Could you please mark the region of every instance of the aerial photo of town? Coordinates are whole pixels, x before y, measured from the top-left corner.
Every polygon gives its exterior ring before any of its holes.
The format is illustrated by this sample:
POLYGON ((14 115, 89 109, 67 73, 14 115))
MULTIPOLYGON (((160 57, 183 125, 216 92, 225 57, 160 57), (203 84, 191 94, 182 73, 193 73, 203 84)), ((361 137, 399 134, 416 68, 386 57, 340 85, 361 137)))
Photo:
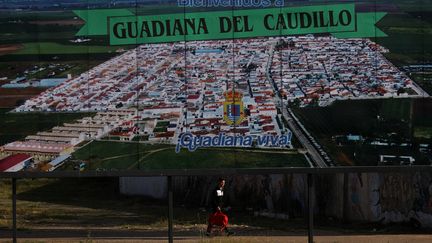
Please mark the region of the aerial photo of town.
MULTIPOLYGON (((177 168, 324 167, 350 165, 399 165, 430 164, 432 160, 432 118, 426 111, 432 107, 430 96, 430 79, 432 70, 426 60, 407 62, 402 51, 377 38, 338 39, 329 35, 312 35, 184 42, 112 47, 107 45, 106 40, 73 37, 56 41, 50 35, 35 47, 35 40, 14 45, 5 38, 0 46, 2 65, 10 65, 0 71, 2 112, 6 130, 1 131, 0 157, 3 171, 104 170, 163 169, 177 168), (203 148, 193 152, 183 151, 176 153, 174 148, 183 133, 215 137, 221 134, 258 136, 265 134, 276 136, 293 135, 291 143, 284 146, 263 146, 254 144, 249 148, 203 148), (237 95, 243 109, 241 123, 227 124, 224 103, 230 95, 237 95), (83 53, 88 53, 88 59, 83 58, 83 53), (70 50, 62 53, 70 45, 70 50)), ((24 13, 22 18, 7 20, 11 25, 38 25, 43 29, 51 25, 50 20, 31 21, 24 13)), ((75 16, 67 15, 60 21, 72 32, 83 23, 75 16)), ((406 18, 410 16, 393 10, 389 18, 406 18)), ((390 19, 386 26, 396 23, 390 19)))

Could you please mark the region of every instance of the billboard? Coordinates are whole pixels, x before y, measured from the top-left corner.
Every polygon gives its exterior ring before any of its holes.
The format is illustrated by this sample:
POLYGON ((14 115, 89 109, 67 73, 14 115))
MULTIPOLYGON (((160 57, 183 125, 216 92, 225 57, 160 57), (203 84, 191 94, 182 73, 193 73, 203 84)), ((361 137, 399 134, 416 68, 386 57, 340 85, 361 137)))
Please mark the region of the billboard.
POLYGON ((290 1, 286 0, 238 1, 194 1, 190 0, 142 1, 39 1, 29 3, 25 1, 1 2, 0 65, 0 168, 5 171, 104 171, 190 169, 264 168, 400 165, 431 165, 432 159, 432 103, 429 95, 432 91, 432 50, 429 44, 432 40, 432 4, 421 1, 290 1))

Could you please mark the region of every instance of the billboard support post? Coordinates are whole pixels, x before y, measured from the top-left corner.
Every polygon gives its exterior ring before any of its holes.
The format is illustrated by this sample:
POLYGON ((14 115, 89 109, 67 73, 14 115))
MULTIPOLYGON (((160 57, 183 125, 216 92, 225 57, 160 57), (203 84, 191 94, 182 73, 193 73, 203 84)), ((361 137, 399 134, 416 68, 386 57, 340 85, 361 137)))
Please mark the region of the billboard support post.
POLYGON ((314 226, 313 219, 313 197, 312 193, 313 187, 313 175, 311 174, 307 174, 307 183, 308 187, 307 192, 308 204, 307 202, 308 214, 308 243, 313 243, 313 230, 314 226))
POLYGON ((12 178, 12 205, 13 223, 13 243, 16 243, 17 241, 17 216, 16 199, 16 178, 12 178))
POLYGON ((168 237, 169 243, 173 243, 173 195, 172 180, 172 176, 168 176, 167 178, 168 194, 168 237))

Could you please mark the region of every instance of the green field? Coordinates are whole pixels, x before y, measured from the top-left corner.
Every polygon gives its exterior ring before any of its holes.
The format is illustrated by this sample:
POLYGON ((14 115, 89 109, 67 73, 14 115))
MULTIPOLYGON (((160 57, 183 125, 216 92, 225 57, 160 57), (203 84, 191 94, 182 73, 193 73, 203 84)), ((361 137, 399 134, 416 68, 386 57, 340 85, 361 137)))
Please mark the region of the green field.
MULTIPOLYGON (((414 13, 407 12, 403 12, 399 13, 390 13, 383 18, 378 24, 379 28, 383 30, 388 36, 388 37, 374 39, 380 44, 389 49, 390 53, 386 54, 392 62, 398 65, 416 64, 424 62, 427 56, 432 56, 432 46, 428 44, 432 42, 432 23, 424 19, 416 18, 414 13)), ((432 12, 427 12, 425 13, 429 14, 432 12)))
POLYGON ((312 107, 297 109, 295 111, 305 123, 309 125, 311 132, 316 136, 320 138, 325 138, 329 135, 334 135, 351 133, 366 136, 378 136, 389 132, 397 128, 404 135, 409 136, 408 125, 410 118, 410 109, 412 100, 408 99, 381 99, 383 100, 339 101, 328 107, 312 107), (378 115, 380 119, 378 120, 378 115))
MULTIPOLYGON (((401 66, 415 64, 427 64, 431 62, 432 54, 432 23, 432 4, 426 1, 392 1, 391 3, 396 5, 400 11, 388 13, 378 24, 379 28, 383 30, 388 36, 384 38, 371 38, 391 51, 385 55, 394 65, 401 66)), ((430 94, 432 94, 432 83, 424 78, 424 74, 413 73, 409 76, 430 94)))
POLYGON ((29 135, 34 134, 40 131, 48 130, 55 126, 81 118, 91 114, 81 113, 6 113, 11 109, 0 109, 0 146, 7 143, 17 140, 22 139, 29 135))
MULTIPOLYGON (((275 154, 273 150, 256 150, 258 151, 239 149, 199 149, 192 153, 186 150, 182 150, 179 154, 175 153, 174 146, 164 145, 151 145, 139 143, 126 143, 107 141, 94 141, 86 146, 76 151, 73 155, 74 159, 87 161, 88 169, 92 170, 99 169, 129 170, 176 169, 199 169, 222 168, 248 168, 271 167, 304 167, 308 165, 303 155, 294 152, 283 150, 277 150, 275 154)), ((74 168, 67 165, 64 169, 68 170, 74 168)))
POLYGON ((430 110, 432 106, 432 99, 386 99, 379 100, 338 101, 328 107, 315 107, 295 109, 295 113, 307 128, 319 141, 340 165, 376 165, 379 154, 386 154, 410 155, 415 157, 418 164, 429 164, 427 156, 418 152, 418 143, 432 143, 432 141, 428 135, 432 128, 432 114, 430 110), (361 135, 368 141, 379 139, 384 139, 392 142, 399 143, 405 142, 414 144, 410 148, 392 147, 388 148, 357 144, 338 146, 332 138, 334 136, 350 134, 361 135))
POLYGON ((91 53, 89 54, 96 53, 108 53, 115 52, 120 47, 112 46, 102 46, 80 45, 75 45, 71 44, 69 45, 60 44, 52 42, 35 42, 31 43, 27 43, 23 44, 24 48, 14 53, 14 55, 45 55, 68 54, 84 54, 91 53))
POLYGON ((278 154, 268 150, 263 150, 262 152, 256 151, 243 150, 233 151, 229 149, 200 149, 192 153, 183 149, 178 155, 174 150, 174 146, 166 150, 152 154, 142 160, 137 168, 142 169, 168 169, 197 168, 254 168, 277 167, 304 167, 308 166, 306 161, 303 155, 296 153, 278 154))
POLYGON ((414 128, 414 136, 415 138, 426 139, 432 139, 432 127, 423 127, 419 126, 414 128))

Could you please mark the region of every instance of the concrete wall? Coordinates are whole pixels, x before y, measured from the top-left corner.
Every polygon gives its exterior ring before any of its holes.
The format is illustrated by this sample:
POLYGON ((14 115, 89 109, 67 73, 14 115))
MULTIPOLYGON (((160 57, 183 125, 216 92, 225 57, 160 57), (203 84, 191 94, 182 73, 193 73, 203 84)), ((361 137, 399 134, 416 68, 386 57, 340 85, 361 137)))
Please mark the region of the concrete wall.
MULTIPOLYGON (((319 175, 314 177, 314 187, 313 191, 314 205, 314 211, 317 217, 331 217, 342 220, 362 222, 379 222, 385 224, 407 222, 425 227, 432 228, 432 174, 428 173, 404 174, 391 173, 391 174, 364 173, 358 174, 319 175)), ((231 206, 261 212, 269 212, 287 215, 287 218, 304 217, 306 210, 305 206, 306 198, 306 175, 287 175, 245 176, 226 177, 226 199, 231 206)), ((208 193, 215 185, 218 177, 174 177, 174 196, 176 203, 200 207, 206 206, 208 193)), ((158 198, 166 198, 166 178, 121 178, 120 183, 120 191, 125 194, 142 195, 158 198)))
POLYGON ((138 195, 150 197, 160 199, 166 197, 167 191, 167 179, 164 177, 147 177, 143 178, 137 177, 121 177, 119 180, 120 193, 127 195, 138 195))

